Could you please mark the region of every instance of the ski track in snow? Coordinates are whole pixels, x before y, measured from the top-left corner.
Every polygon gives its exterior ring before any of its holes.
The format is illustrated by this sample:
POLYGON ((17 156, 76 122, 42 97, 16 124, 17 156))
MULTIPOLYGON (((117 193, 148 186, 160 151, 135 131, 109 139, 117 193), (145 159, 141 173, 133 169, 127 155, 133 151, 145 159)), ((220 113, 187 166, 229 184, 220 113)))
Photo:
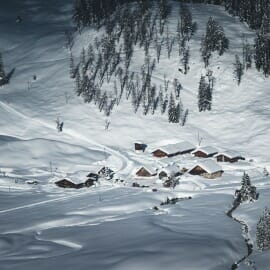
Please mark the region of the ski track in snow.
MULTIPOLYGON (((121 165, 117 170, 117 171, 121 171, 123 172, 128 171, 129 173, 132 168, 132 164, 130 160, 124 155, 117 151, 107 146, 100 144, 93 140, 86 137, 86 136, 79 133, 71 129, 66 128, 64 131, 64 134, 68 134, 72 139, 77 139, 77 142, 82 141, 95 146, 99 148, 98 150, 104 151, 105 150, 114 157, 116 157, 120 160, 122 164, 121 165)), ((9 105, 1 101, 0 100, 0 105, 8 112, 26 120, 33 122, 39 125, 50 129, 55 130, 55 125, 53 125, 39 119, 34 119, 24 114, 13 108, 9 105)), ((77 144, 77 146, 82 146, 82 144, 77 144)))

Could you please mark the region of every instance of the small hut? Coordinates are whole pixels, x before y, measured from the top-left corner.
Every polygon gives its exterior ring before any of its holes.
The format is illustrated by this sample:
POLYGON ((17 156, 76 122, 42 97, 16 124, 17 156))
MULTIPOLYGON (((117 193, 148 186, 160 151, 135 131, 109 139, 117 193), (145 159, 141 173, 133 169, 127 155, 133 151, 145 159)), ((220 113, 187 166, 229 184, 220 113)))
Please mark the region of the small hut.
POLYGON ((171 165, 169 165, 161 169, 158 175, 159 177, 159 179, 165 179, 163 178, 170 179, 171 179, 180 175, 181 175, 180 169, 177 165, 173 164, 171 165))
POLYGON ((149 166, 141 166, 141 167, 137 169, 135 174, 137 175, 135 176, 142 177, 152 177, 157 175, 157 169, 153 168, 149 166))
POLYGON ((178 142, 180 143, 166 145, 158 148, 152 152, 153 156, 158 157, 172 157, 178 155, 180 155, 192 152, 196 147, 195 146, 188 142, 182 141, 184 142, 178 142))
POLYGON ((208 159, 207 159, 196 164, 189 172, 190 174, 195 175, 199 175, 209 179, 213 179, 219 177, 221 177, 224 171, 223 172, 222 167, 217 164, 214 160, 208 159))
POLYGON ((147 146, 147 145, 139 141, 138 141, 134 143, 134 147, 135 151, 141 152, 140 151, 144 152, 147 146))
POLYGON ((235 151, 225 151, 216 155, 215 156, 216 160, 219 162, 228 162, 232 163, 237 162, 240 160, 245 160, 245 158, 241 156, 242 155, 235 151))
POLYGON ((54 183, 59 187, 64 188, 73 188, 77 189, 78 187, 78 185, 74 183, 70 180, 66 179, 61 179, 63 180, 60 180, 54 183))
POLYGON ((204 146, 206 147, 202 147, 198 148, 192 152, 193 155, 197 157, 203 158, 207 158, 212 157, 218 153, 218 149, 215 148, 211 146, 204 146))

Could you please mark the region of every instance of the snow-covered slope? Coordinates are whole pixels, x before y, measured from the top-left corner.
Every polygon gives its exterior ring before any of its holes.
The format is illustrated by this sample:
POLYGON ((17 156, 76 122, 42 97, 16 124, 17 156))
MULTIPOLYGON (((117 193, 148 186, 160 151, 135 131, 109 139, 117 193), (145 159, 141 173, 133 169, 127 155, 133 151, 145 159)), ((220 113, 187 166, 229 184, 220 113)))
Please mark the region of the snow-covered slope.
MULTIPOLYGON (((72 0, 37 0, 27 1, 13 0, 0 2, 0 47, 7 70, 16 69, 9 85, 0 88, 0 200, 1 204, 0 217, 0 269, 105 269, 171 269, 202 269, 213 270, 230 269, 231 265, 246 254, 246 247, 241 234, 240 226, 225 215, 233 199, 234 190, 239 187, 243 171, 247 171, 262 195, 257 203, 242 206, 234 213, 244 218, 251 227, 251 238, 255 242, 255 229, 257 220, 269 197, 269 179, 262 175, 263 166, 270 169, 269 160, 270 128, 269 122, 270 110, 269 79, 256 71, 254 67, 246 72, 239 87, 233 79, 233 64, 235 54, 241 54, 242 33, 251 41, 255 35, 247 27, 225 13, 222 7, 207 5, 190 5, 194 21, 198 22, 198 30, 189 45, 191 54, 189 74, 185 75, 178 72, 179 60, 178 52, 174 51, 170 60, 163 54, 153 76, 157 84, 163 83, 164 73, 170 81, 177 77, 184 87, 181 94, 184 105, 189 108, 190 114, 185 127, 168 123, 167 116, 158 114, 145 116, 140 112, 134 114, 130 104, 124 101, 113 112, 109 119, 111 123, 108 131, 104 129, 106 118, 94 105, 85 104, 74 92, 73 82, 69 77, 69 53, 66 49, 64 32, 74 30, 71 22, 72 0), (173 160, 156 161, 149 152, 137 154, 133 150, 133 142, 139 139, 153 147, 186 140, 196 145, 198 131, 203 139, 203 145, 211 145, 221 149, 236 150, 248 159, 238 164, 223 164, 224 176, 216 180, 204 180, 197 176, 184 176, 175 190, 166 190, 158 183, 150 182, 150 189, 130 188, 135 167, 143 163, 160 166, 173 160), (198 81, 204 70, 200 55, 200 41, 210 14, 224 27, 231 48, 222 56, 213 58, 210 66, 216 78, 212 111, 199 114, 197 106, 198 81), (105 181, 93 188, 73 191, 56 188, 52 182, 65 176, 84 181, 87 173, 105 165, 110 166, 128 184, 113 184, 105 181), (159 207, 166 197, 193 196, 192 200, 183 201, 171 206, 159 207), (64 131, 58 134, 55 122, 58 116, 64 123, 64 131), (27 185, 24 180, 35 179, 39 181, 38 185, 27 185), (16 15, 22 16, 22 23, 16 24, 16 15), (158 189, 157 193, 152 193, 152 186, 158 189), (159 211, 151 210, 158 205, 159 211), (37 80, 33 80, 33 75, 37 75, 37 80)), ((81 35, 75 34, 74 55, 78 58, 82 44, 88 44, 98 33, 86 29, 81 35)), ((259 269, 267 269, 269 252, 262 253, 255 251, 252 257, 259 269)), ((197 159, 188 156, 172 159, 183 167, 195 164, 197 159)), ((135 57, 138 61, 131 64, 132 71, 139 72, 139 60, 143 61, 142 52, 137 51, 135 57)), ((170 19, 171 29, 176 29, 178 9, 174 8, 170 19)))

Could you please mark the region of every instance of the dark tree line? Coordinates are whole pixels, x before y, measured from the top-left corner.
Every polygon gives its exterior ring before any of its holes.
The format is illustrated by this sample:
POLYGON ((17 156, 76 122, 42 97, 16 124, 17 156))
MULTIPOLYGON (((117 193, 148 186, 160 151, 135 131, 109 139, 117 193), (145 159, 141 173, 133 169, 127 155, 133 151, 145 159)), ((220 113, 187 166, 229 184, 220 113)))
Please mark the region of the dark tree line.
POLYGON ((260 29, 261 26, 263 22, 263 19, 265 16, 269 18, 270 14, 270 4, 269 0, 261 0, 257 1, 251 0, 225 0, 225 7, 228 12, 234 15, 239 16, 240 20, 247 22, 249 26, 253 29, 260 29))

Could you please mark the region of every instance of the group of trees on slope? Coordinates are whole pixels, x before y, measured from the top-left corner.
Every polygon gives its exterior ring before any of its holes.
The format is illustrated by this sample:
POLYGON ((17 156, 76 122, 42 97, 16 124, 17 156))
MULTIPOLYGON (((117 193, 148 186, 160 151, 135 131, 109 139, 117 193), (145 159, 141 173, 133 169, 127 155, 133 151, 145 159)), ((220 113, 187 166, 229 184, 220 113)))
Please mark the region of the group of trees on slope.
MULTIPOLYGON (((248 54, 252 54, 252 58, 254 58, 256 69, 263 72, 265 76, 270 76, 270 10, 270 0, 262 0, 258 1, 252 0, 193 0, 192 3, 205 3, 212 4, 223 5, 230 14, 234 16, 238 16, 240 20, 247 23, 251 29, 256 30, 256 36, 254 44, 248 54)), ((244 68, 240 69, 238 59, 236 59, 237 70, 235 73, 238 84, 241 82, 241 79, 244 68)), ((184 2, 192 2, 188 0, 184 0, 184 2)))
MULTIPOLYGON (((125 5, 118 4, 112 7, 113 13, 104 19, 100 14, 99 26, 93 21, 83 22, 91 15, 78 12, 82 0, 79 0, 75 9, 74 20, 78 27, 91 25, 95 27, 104 26, 105 33, 86 48, 82 50, 79 63, 76 64, 71 51, 70 58, 70 77, 75 80, 77 94, 83 97, 85 102, 92 102, 97 105, 100 111, 104 111, 108 117, 115 106, 119 105, 124 98, 131 101, 135 114, 140 107, 145 115, 150 112, 154 114, 158 108, 162 115, 167 112, 169 122, 185 125, 189 111, 184 108, 180 95, 182 87, 181 83, 176 79, 172 82, 166 79, 165 74, 163 82, 159 86, 153 83, 153 73, 160 60, 161 52, 169 58, 173 49, 179 53, 179 61, 183 66, 182 73, 187 74, 189 70, 189 59, 190 55, 188 45, 191 38, 196 30, 197 26, 193 21, 189 9, 181 3, 177 28, 173 32, 169 26, 168 19, 171 9, 168 1, 162 0, 152 9, 153 1, 134 1, 125 5), (141 48, 145 55, 140 72, 133 72, 130 67, 136 48, 141 48), (106 89, 113 89, 113 91, 103 90, 106 84, 106 89)), ((83 0, 84 3, 95 3, 90 0, 83 0)))

